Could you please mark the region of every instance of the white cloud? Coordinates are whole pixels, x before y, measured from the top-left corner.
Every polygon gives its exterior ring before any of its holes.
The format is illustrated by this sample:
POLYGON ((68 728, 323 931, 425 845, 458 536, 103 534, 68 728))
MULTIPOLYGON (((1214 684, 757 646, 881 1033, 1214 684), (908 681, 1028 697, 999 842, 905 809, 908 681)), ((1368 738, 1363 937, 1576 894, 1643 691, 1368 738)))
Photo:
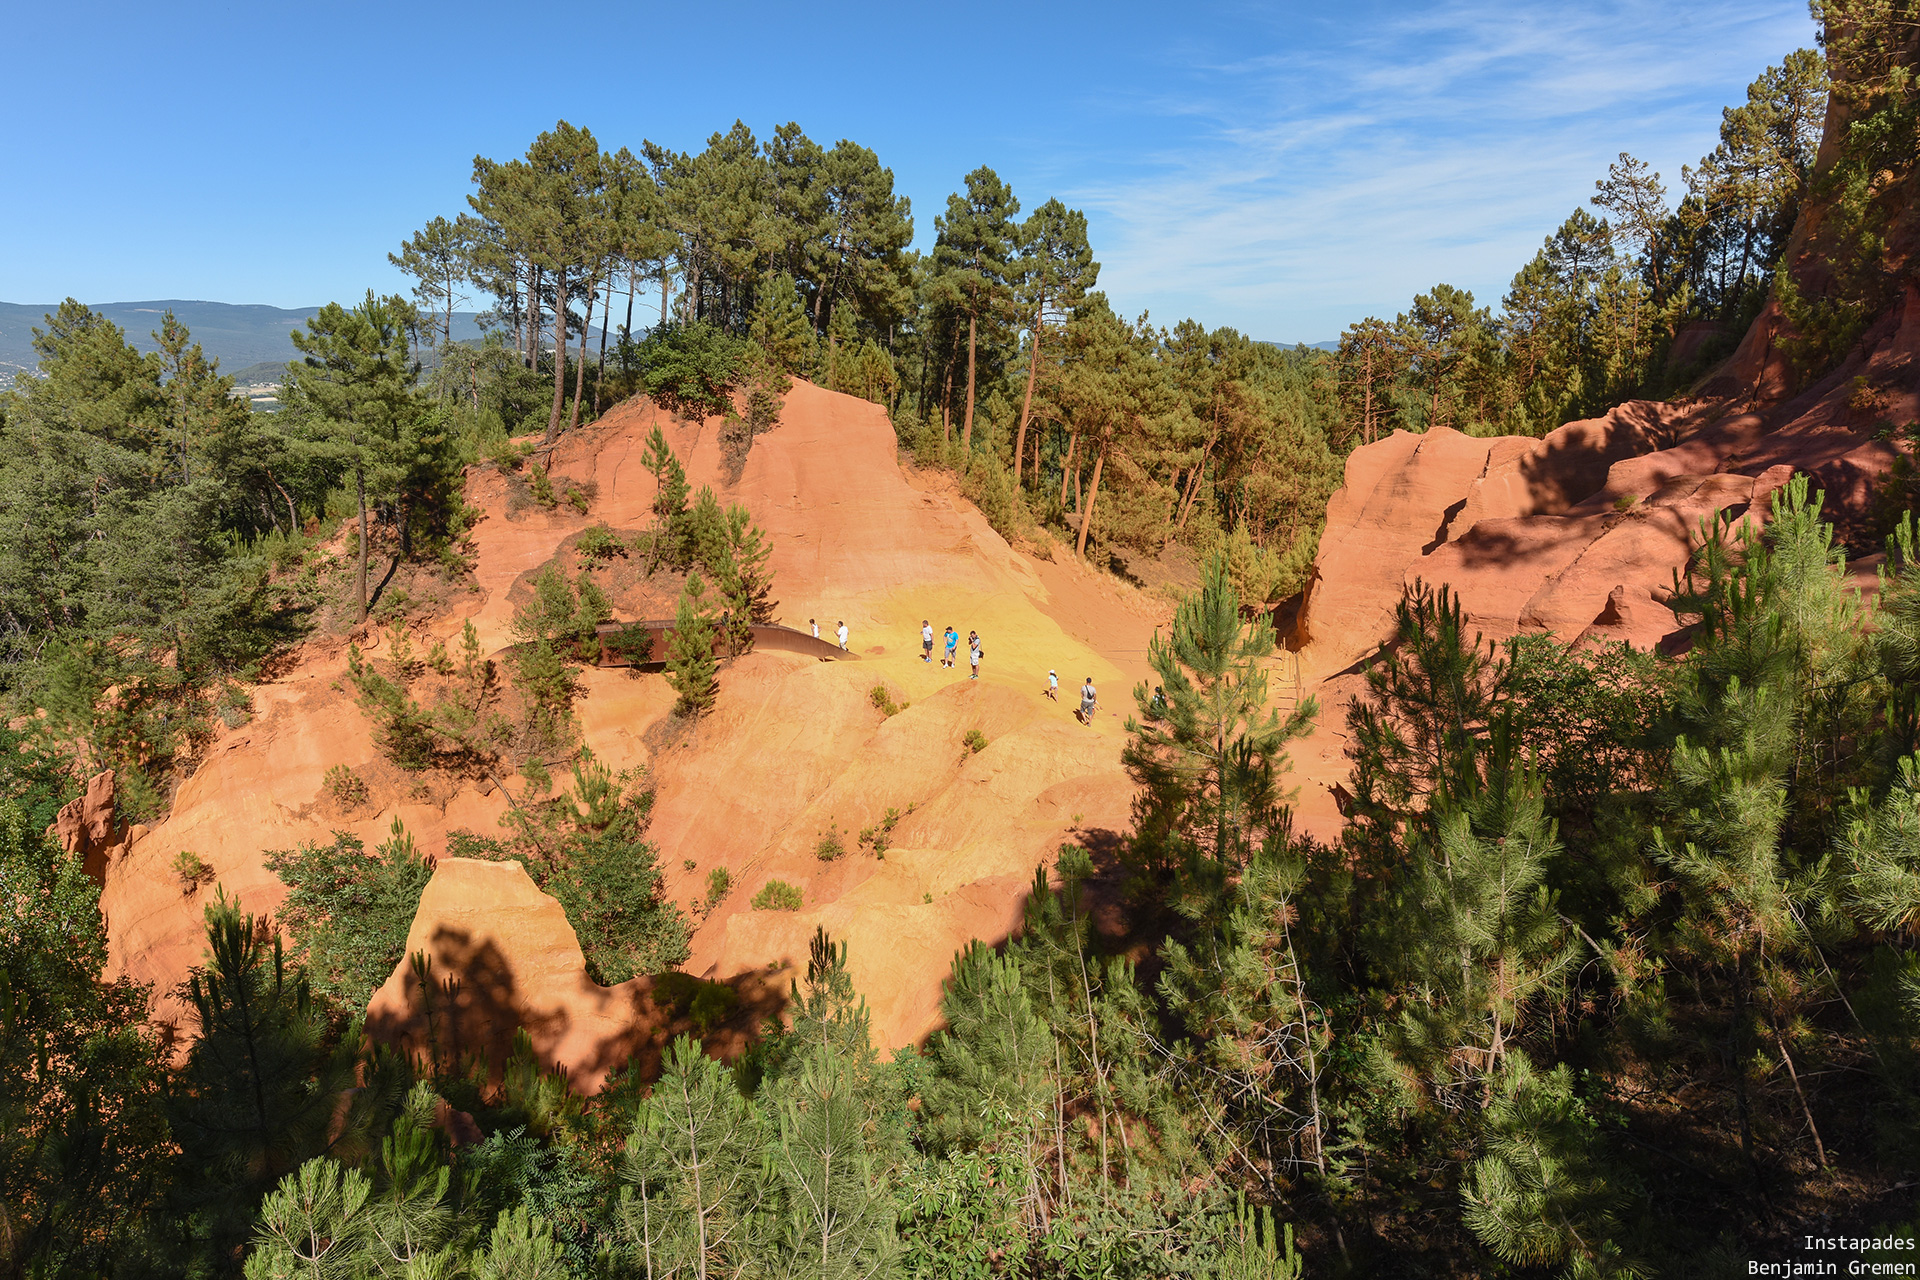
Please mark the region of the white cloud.
POLYGON ((1110 98, 1107 106, 1179 141, 1116 163, 1111 155, 1080 170, 1111 175, 1077 182, 1063 172, 1063 197, 1085 206, 1094 220, 1104 288, 1127 310, 1147 303, 1164 322, 1189 314, 1278 340, 1324 340, 1361 315, 1403 310, 1413 293, 1447 279, 1495 306, 1510 277, 1625 150, 1647 159, 1676 187, 1680 168, 1712 147, 1720 106, 1734 103, 1761 69, 1814 37, 1799 0, 1701 5, 1685 11, 1627 0, 1592 6, 1445 4, 1380 22, 1353 21, 1339 43, 1303 39, 1276 24, 1266 30, 1270 45, 1227 60, 1188 48, 1169 77, 1184 89, 1110 98))

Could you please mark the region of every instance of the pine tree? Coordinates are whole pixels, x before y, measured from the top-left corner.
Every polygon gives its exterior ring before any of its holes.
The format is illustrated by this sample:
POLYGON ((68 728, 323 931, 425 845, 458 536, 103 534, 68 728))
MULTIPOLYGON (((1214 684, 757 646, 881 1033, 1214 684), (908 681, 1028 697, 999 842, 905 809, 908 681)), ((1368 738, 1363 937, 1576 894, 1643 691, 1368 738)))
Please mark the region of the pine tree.
POLYGON ((1169 938, 1160 991, 1168 1009, 1188 1034, 1173 1059, 1184 1086, 1218 1110, 1229 1139, 1211 1143, 1217 1167, 1227 1171, 1244 1165, 1276 1197, 1293 1169, 1311 1169, 1327 1193, 1334 1191, 1327 1149, 1334 1141, 1325 1092, 1332 1082, 1333 1039, 1331 1018, 1313 997, 1295 936, 1306 866, 1293 849, 1258 850, 1244 869, 1230 904, 1212 929, 1190 944, 1169 938))
POLYGON ((912 308, 911 263, 906 251, 914 235, 909 198, 894 195, 892 171, 881 165, 874 151, 844 139, 824 154, 821 189, 825 204, 822 232, 806 247, 810 273, 816 282, 811 320, 816 331, 825 331, 842 297, 849 298, 871 330, 886 331, 912 308))
POLYGON ((649 1275, 709 1277, 739 1274, 749 1256, 750 1234, 767 1189, 761 1167, 764 1136, 759 1112, 737 1087, 728 1068, 704 1055, 692 1037, 680 1036, 663 1056, 661 1078, 638 1110, 622 1163, 623 1192, 619 1208, 622 1225, 649 1275))
POLYGON ((470 234, 464 218, 453 222, 437 216, 401 246, 400 253, 388 253, 388 262, 417 281, 414 291, 416 302, 430 315, 437 315, 441 346, 450 344, 453 311, 466 300, 459 290, 469 272, 470 234))
POLYGON ((734 610, 754 623, 771 623, 778 602, 770 598, 774 583, 770 563, 771 547, 762 531, 753 523, 745 506, 737 503, 727 511, 728 533, 732 564, 737 583, 737 597, 734 610))
POLYGON ((1006 1159, 1016 1173, 1013 1190, 1030 1228, 1043 1220, 1047 1199, 1044 1182, 1056 1104, 1054 1037, 1030 997, 1018 959, 1000 956, 977 940, 957 956, 940 1009, 948 1025, 928 1046, 933 1075, 923 1090, 923 1111, 933 1149, 979 1150, 1006 1159))
MULTIPOLYGON (((1842 799, 1831 780, 1833 765, 1858 728, 1853 718, 1871 710, 1859 697, 1868 651, 1860 634, 1858 599, 1847 585, 1844 553, 1831 546, 1832 526, 1821 522, 1819 498, 1810 499, 1804 474, 1774 494, 1772 518, 1764 534, 1746 520, 1737 530, 1711 529, 1685 584, 1676 581, 1675 613, 1700 618, 1700 631, 1673 709, 1678 728, 1652 856, 1671 871, 1690 908, 1671 939, 1674 956, 1726 994, 1726 1008, 1712 1007, 1712 1054, 1720 1059, 1735 1106, 1740 1143, 1757 1185, 1762 1182, 1748 1065, 1754 1055, 1772 1051, 1793 1064, 1788 1034, 1798 1013, 1795 962, 1817 943, 1813 925, 1827 896, 1824 850, 1796 848, 1792 828, 1824 826, 1842 799)), ((1796 1100, 1818 1151, 1818 1127, 1793 1065, 1796 1100)))
POLYGON ((813 362, 814 336, 791 275, 770 271, 759 284, 747 334, 772 365, 783 373, 792 374, 810 368, 813 362))
POLYGON ((1142 791, 1136 803, 1135 828, 1163 846, 1147 856, 1163 867, 1180 860, 1175 844, 1200 849, 1222 868, 1239 868, 1270 832, 1285 826, 1280 780, 1288 766, 1285 744, 1307 732, 1319 710, 1311 698, 1283 718, 1269 703, 1267 674, 1261 664, 1274 650, 1273 629, 1263 616, 1244 622, 1224 556, 1208 560, 1199 592, 1186 598, 1177 610, 1168 636, 1154 635, 1148 658, 1161 684, 1154 691, 1143 682, 1134 689, 1136 712, 1127 722, 1129 737, 1122 759, 1142 791))
POLYGON ((773 1108, 778 1136, 772 1147, 783 1207, 770 1254, 793 1273, 822 1277, 867 1277, 886 1272, 897 1252, 891 1179, 903 1145, 900 1125, 887 1123, 866 1005, 856 997, 845 967, 845 944, 835 946, 821 928, 813 937, 804 993, 795 983, 792 1030, 781 1039, 764 1088, 773 1108))
POLYGON ((400 477, 398 446, 410 418, 417 410, 411 394, 415 371, 408 358, 405 324, 413 309, 400 297, 377 298, 370 290, 364 302, 350 311, 333 302, 290 335, 302 358, 289 364, 283 395, 284 408, 322 457, 344 467, 353 475, 358 506, 357 599, 359 621, 365 621, 368 605, 367 571, 371 534, 368 503, 369 489, 381 497, 400 477))
POLYGON ((248 1280, 347 1280, 363 1273, 368 1259, 368 1233, 365 1209, 372 1185, 365 1175, 328 1157, 315 1157, 287 1177, 261 1201, 257 1248, 248 1261, 245 1272, 248 1280))
POLYGON ((655 422, 640 461, 653 477, 656 490, 652 505, 654 525, 649 542, 647 569, 649 574, 662 563, 672 564, 679 561, 678 540, 690 490, 684 469, 675 456, 659 425, 655 422))
POLYGON ((713 654, 714 619, 706 598, 706 588, 697 571, 689 574, 676 608, 674 627, 669 639, 667 653, 668 680, 679 696, 674 713, 684 716, 698 716, 711 708, 717 691, 717 663, 713 654))
POLYGON ((1008 293, 1008 277, 1019 230, 1013 220, 1020 207, 1010 188, 989 168, 983 166, 966 175, 966 195, 951 194, 944 217, 936 218, 937 236, 933 259, 942 289, 955 310, 967 318, 966 406, 962 437, 962 458, 970 458, 976 396, 979 335, 981 324, 996 325, 1008 293))
POLYGON ((1514 1053, 1504 1060, 1482 1123, 1484 1154, 1476 1160, 1462 1194, 1467 1225, 1501 1260, 1521 1268, 1568 1261, 1569 1280, 1629 1280, 1643 1272, 1624 1257, 1611 1238, 1615 1206, 1623 1199, 1603 1161, 1598 1125, 1574 1092, 1572 1072, 1563 1064, 1548 1072, 1537 1072, 1524 1054, 1514 1053))
POLYGON ((1373 857, 1391 858, 1403 826, 1423 824, 1435 794, 1469 795, 1476 789, 1483 742, 1502 705, 1505 665, 1477 634, 1469 639, 1459 602, 1444 585, 1437 591, 1417 581, 1397 606, 1394 640, 1368 671, 1366 694, 1350 702, 1347 717, 1352 743, 1347 752, 1354 761, 1354 801, 1347 841, 1370 849, 1373 857))
POLYGON ((381 1140, 377 1188, 366 1201, 362 1219, 378 1267, 423 1268, 448 1239, 457 1224, 449 1197, 452 1171, 435 1146, 435 1109, 442 1104, 428 1084, 422 1082, 414 1084, 388 1135, 381 1140))
POLYGON ((1028 369, 1014 449, 1014 483, 1020 485, 1027 434, 1042 357, 1044 337, 1051 321, 1077 307, 1097 282, 1100 265, 1093 260, 1083 211, 1067 209, 1058 199, 1051 199, 1034 210, 1018 230, 1019 256, 1014 265, 1023 317, 1028 329, 1028 369))
POLYGON ((207 909, 208 963, 191 974, 187 992, 199 1025, 171 1106, 173 1133, 180 1149, 175 1207, 188 1218, 198 1251, 209 1257, 229 1257, 247 1237, 254 1203, 287 1172, 328 1149, 350 1149, 363 1139, 368 1120, 391 1100, 384 1081, 346 1095, 356 1082, 357 1034, 337 1043, 330 1038, 327 1014, 311 997, 304 974, 287 966, 277 931, 268 943, 257 921, 221 895, 207 909), (351 1097, 343 1113, 341 1097, 351 1097))
POLYGON ((1518 759, 1505 725, 1497 725, 1486 754, 1485 779, 1462 794, 1450 790, 1435 798, 1433 835, 1418 831, 1412 841, 1413 866, 1403 896, 1377 926, 1375 953, 1406 989, 1403 1010, 1390 1039, 1399 1058, 1416 1070, 1443 1108, 1458 1110, 1484 1104, 1499 1068, 1530 1017, 1558 1002, 1581 950, 1569 935, 1546 880, 1560 849, 1554 824, 1546 815, 1539 784, 1518 759))

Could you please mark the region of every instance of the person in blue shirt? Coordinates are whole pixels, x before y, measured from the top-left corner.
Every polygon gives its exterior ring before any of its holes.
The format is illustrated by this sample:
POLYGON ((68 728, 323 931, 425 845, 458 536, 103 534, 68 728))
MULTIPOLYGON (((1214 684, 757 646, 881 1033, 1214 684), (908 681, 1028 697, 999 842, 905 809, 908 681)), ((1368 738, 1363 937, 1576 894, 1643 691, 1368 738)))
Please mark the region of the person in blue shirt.
POLYGON ((944 645, 945 656, 942 665, 947 668, 951 668, 955 665, 957 648, 959 639, 957 632, 950 624, 945 630, 944 645))

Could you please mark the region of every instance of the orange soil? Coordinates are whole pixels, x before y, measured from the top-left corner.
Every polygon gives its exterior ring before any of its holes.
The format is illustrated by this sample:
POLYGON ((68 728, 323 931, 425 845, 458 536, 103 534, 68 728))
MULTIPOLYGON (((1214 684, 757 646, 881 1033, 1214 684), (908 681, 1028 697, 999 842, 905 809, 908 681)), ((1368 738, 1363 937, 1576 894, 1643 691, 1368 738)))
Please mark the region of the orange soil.
MULTIPOLYGON (((504 647, 523 582, 587 525, 646 528, 653 484, 639 462, 648 430, 659 420, 696 485, 713 484, 724 502, 743 502, 770 539, 779 616, 791 625, 849 623, 856 662, 821 662, 790 654, 754 653, 724 668, 716 709, 653 758, 648 732, 665 720, 673 698, 662 676, 590 669, 578 712, 587 744, 614 769, 648 765, 657 794, 652 831, 670 894, 691 911, 713 867, 728 868, 734 891, 696 931, 689 971, 714 978, 776 973, 800 961, 817 924, 849 944, 851 974, 873 1011, 875 1041, 885 1050, 920 1038, 936 1024, 940 988, 954 952, 973 938, 1001 939, 1017 920, 1033 871, 1078 831, 1124 830, 1132 791, 1118 763, 1125 708, 1162 606, 1068 565, 1041 563, 1011 549, 964 500, 914 488, 897 463, 893 430, 878 406, 796 383, 778 429, 756 440, 738 485, 721 486, 717 423, 678 424, 647 405, 625 406, 560 445, 550 469, 556 480, 594 481, 598 491, 588 515, 534 510, 509 518, 506 483, 489 469, 472 472, 468 500, 487 514, 474 531, 477 585, 415 640, 453 639, 470 616, 486 652, 504 647), (919 661, 921 619, 981 633, 987 657, 978 683, 955 671, 919 661), (772 877, 800 887, 805 905, 794 913, 751 911, 748 900, 772 877), (883 859, 857 846, 858 830, 912 804, 883 859), (1091 673, 1107 707, 1090 729, 1072 719, 1073 692, 1091 673), (814 856, 819 835, 837 824, 849 852, 833 863, 814 856), (883 682, 908 709, 885 719, 866 695, 883 682), (1048 666, 1061 672, 1062 702, 1041 697, 1048 666), (990 740, 977 756, 961 745, 971 728, 990 740)), ((343 689, 344 645, 314 641, 291 670, 255 690, 255 721, 219 737, 158 828, 136 831, 106 859, 103 905, 110 931, 110 971, 155 984, 163 1023, 184 1012, 173 990, 201 955, 201 908, 211 889, 184 894, 170 864, 181 849, 194 850, 247 911, 273 912, 285 894, 260 852, 326 838, 336 826, 375 844, 398 816, 425 852, 440 853, 452 828, 492 832, 507 803, 491 786, 413 795, 407 778, 377 761, 366 721, 343 689), (335 763, 379 780, 367 811, 340 816, 321 781, 335 763)), ((549 995, 578 952, 569 934, 529 929, 502 936, 511 991, 549 995)), ((442 878, 432 893, 436 913, 483 911, 503 890, 486 877, 442 878)), ((544 1035, 542 1054, 597 1079, 583 1043, 609 1043, 602 1027, 587 1036, 544 1035)), ((528 1022, 552 1018, 527 1002, 528 1022)))

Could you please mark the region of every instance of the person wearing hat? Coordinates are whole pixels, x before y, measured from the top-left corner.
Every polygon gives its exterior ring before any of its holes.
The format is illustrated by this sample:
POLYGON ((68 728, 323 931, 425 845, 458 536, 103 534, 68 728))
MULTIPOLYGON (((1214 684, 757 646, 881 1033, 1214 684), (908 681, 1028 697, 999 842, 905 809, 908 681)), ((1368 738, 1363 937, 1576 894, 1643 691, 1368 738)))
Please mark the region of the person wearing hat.
POLYGON ((1044 693, 1046 697, 1057 702, 1057 692, 1059 683, 1057 673, 1053 668, 1048 671, 1048 686, 1044 693))

